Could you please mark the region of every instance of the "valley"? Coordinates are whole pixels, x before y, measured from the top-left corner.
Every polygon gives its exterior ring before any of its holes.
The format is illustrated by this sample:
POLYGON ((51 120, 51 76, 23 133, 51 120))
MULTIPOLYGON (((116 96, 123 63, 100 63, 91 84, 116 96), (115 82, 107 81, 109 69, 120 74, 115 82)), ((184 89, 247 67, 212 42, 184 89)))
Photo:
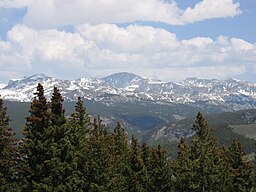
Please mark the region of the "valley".
POLYGON ((133 134, 139 138, 141 142, 146 142, 152 145, 162 144, 175 146, 181 137, 189 138, 193 137, 193 132, 191 128, 198 111, 202 112, 214 130, 219 142, 224 145, 228 145, 235 138, 244 143, 248 152, 252 151, 253 140, 256 134, 256 84, 247 82, 238 81, 233 79, 221 80, 211 80, 190 78, 178 83, 147 79, 130 73, 118 73, 99 79, 91 79, 81 78, 77 80, 60 80, 40 74, 9 81, 8 85, 2 86, 0 93, 4 99, 8 108, 9 114, 12 120, 11 125, 14 129, 18 138, 22 138, 22 130, 25 124, 25 119, 28 114, 31 100, 32 101, 37 83, 42 83, 45 89, 45 95, 49 99, 54 86, 58 87, 65 100, 64 104, 65 114, 68 118, 74 110, 75 101, 79 95, 83 98, 87 112, 93 117, 99 116, 111 130, 119 120, 130 138, 133 134))

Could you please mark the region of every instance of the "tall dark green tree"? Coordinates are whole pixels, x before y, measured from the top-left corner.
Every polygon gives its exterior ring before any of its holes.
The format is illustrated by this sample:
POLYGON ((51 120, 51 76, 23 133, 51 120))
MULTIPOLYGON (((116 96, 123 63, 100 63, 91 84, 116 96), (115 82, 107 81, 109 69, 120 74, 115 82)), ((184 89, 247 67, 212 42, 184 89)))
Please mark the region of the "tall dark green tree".
POLYGON ((12 129, 9 124, 10 120, 8 115, 7 114, 7 109, 4 105, 3 99, 1 97, 0 99, 0 184, 0 191, 16 191, 17 189, 14 182, 17 172, 17 163, 18 153, 17 144, 17 140, 14 136, 13 130, 12 129))
POLYGON ((129 167, 129 159, 131 151, 128 142, 127 134, 126 134, 124 129, 121 125, 120 122, 117 122, 112 135, 114 143, 113 148, 113 163, 109 191, 127 191, 128 189, 128 183, 129 173, 128 175, 129 167))
POLYGON ((92 124, 90 120, 91 120, 88 113, 86 111, 83 101, 79 96, 75 105, 75 111, 71 115, 68 122, 66 123, 67 133, 70 142, 73 148, 74 152, 73 160, 74 159, 76 159, 76 163, 75 172, 77 178, 76 179, 77 186, 80 187, 85 190, 89 189, 88 187, 88 183, 85 172, 88 170, 88 164, 86 160, 86 156, 88 151, 87 149, 88 145, 87 145, 89 134, 89 133, 92 129, 92 124))
POLYGON ((86 182, 83 189, 85 191, 108 191, 110 184, 111 177, 112 173, 114 159, 113 150, 113 145, 114 145, 112 136, 109 132, 107 127, 103 123, 102 125, 102 121, 99 117, 96 119, 94 119, 94 122, 90 131, 86 146, 82 152, 83 156, 82 163, 83 161, 84 165, 82 172, 85 178, 86 182))
POLYGON ((192 145, 190 151, 190 157, 193 162, 192 170, 194 174, 192 183, 191 188, 192 186, 193 191, 198 191, 202 192, 207 191, 221 191, 220 186, 221 181, 219 180, 221 174, 220 169, 221 171, 221 163, 218 151, 216 139, 213 134, 213 130, 209 127, 207 122, 200 111, 197 115, 196 120, 194 124, 192 129, 194 130, 196 134, 194 140, 193 138, 192 145))
POLYGON ((165 192, 170 192, 172 189, 171 172, 170 165, 167 158, 167 154, 166 152, 161 145, 158 145, 157 149, 152 150, 152 155, 149 165, 150 163, 150 165, 147 170, 147 173, 150 181, 148 186, 148 190, 146 191, 165 192))
MULTIPOLYGON (((71 120, 75 121, 76 123, 77 124, 82 127, 86 127, 90 125, 90 119, 89 115, 86 111, 86 109, 84 105, 83 101, 81 97, 78 97, 77 101, 75 105, 75 112, 71 114, 71 120)), ((86 130, 87 133, 90 130, 86 130)))
POLYGON ((87 114, 86 109, 82 100, 79 96, 75 105, 75 112, 72 113, 70 119, 69 117, 68 126, 70 127, 69 132, 70 140, 72 143, 72 144, 76 149, 79 155, 80 154, 81 156, 81 150, 86 146, 84 146, 86 142, 89 135, 89 133, 92 129, 92 125, 91 120, 88 113, 87 114))
POLYGON ((230 173, 229 173, 231 177, 232 183, 230 191, 239 192, 251 191, 255 191, 256 187, 254 186, 253 177, 253 171, 251 162, 250 162, 246 159, 245 154, 239 142, 235 140, 233 140, 228 152, 228 159, 230 166, 230 173))
POLYGON ((50 118, 49 105, 44 95, 44 91, 43 86, 39 83, 36 90, 35 97, 31 104, 30 111, 30 115, 26 119, 26 124, 24 128, 24 137, 21 148, 21 152, 23 155, 22 159, 23 161, 23 175, 24 179, 23 184, 24 191, 32 191, 37 190, 38 185, 42 185, 47 188, 46 184, 41 183, 43 178, 48 174, 49 170, 45 169, 44 164, 45 160, 49 158, 46 154, 49 147, 46 142, 48 138, 47 138, 45 133, 48 128, 50 124, 50 118))
POLYGON ((57 88, 55 88, 51 99, 51 103, 47 102, 45 97, 43 88, 41 84, 38 84, 37 89, 36 96, 31 104, 30 114, 27 118, 26 125, 24 129, 24 133, 25 137, 22 144, 22 151, 24 155, 22 159, 23 160, 24 180, 24 191, 65 191, 70 192, 74 190, 79 191, 81 188, 80 178, 77 174, 77 161, 75 148, 70 141, 69 130, 70 127, 65 124, 64 110, 62 105, 63 99, 57 88))
POLYGON ((173 173, 172 179, 174 191, 178 191, 189 192, 193 190, 193 182, 194 174, 196 174, 192 171, 193 163, 190 157, 190 151, 189 147, 186 142, 184 138, 181 138, 178 147, 179 151, 178 152, 177 158, 172 161, 171 166, 173 173))
POLYGON ((130 172, 129 187, 129 191, 139 192, 146 191, 145 186, 144 188, 145 184, 143 182, 148 179, 144 179, 147 177, 146 172, 147 170, 142 157, 142 151, 141 146, 138 141, 134 136, 132 136, 131 145, 131 149, 132 151, 130 157, 130 172))
MULTIPOLYGON (((78 159, 76 155, 76 148, 72 140, 72 131, 73 127, 71 127, 67 124, 65 124, 66 120, 64 113, 63 104, 62 104, 64 100, 58 89, 54 87, 50 105, 50 115, 51 125, 46 129, 45 134, 48 139, 44 142, 48 145, 48 149, 45 155, 47 158, 44 162, 44 168, 48 171, 48 175, 46 175, 40 180, 45 184, 49 186, 47 190, 52 191, 72 191, 74 190, 79 191, 81 188, 81 183, 78 171, 77 163, 78 165, 78 159)), ((40 190, 44 189, 44 185, 40 190)))
POLYGON ((56 87, 55 86, 53 92, 50 105, 51 113, 51 124, 54 125, 59 126, 63 125, 66 121, 64 114, 65 110, 63 108, 63 102, 64 100, 58 88, 56 87))

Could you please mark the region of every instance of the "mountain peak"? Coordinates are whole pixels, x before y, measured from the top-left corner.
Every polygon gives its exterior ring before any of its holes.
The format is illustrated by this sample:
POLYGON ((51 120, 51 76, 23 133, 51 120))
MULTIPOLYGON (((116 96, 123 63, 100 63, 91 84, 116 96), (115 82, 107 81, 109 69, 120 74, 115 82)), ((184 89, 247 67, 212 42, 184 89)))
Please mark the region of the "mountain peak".
POLYGON ((129 79, 139 77, 141 77, 132 73, 126 72, 118 72, 120 73, 115 73, 105 77, 102 79, 115 78, 131 78, 129 79))
POLYGON ((198 102, 207 102, 211 105, 221 105, 224 110, 235 110, 249 108, 256 108, 256 83, 239 82, 238 84, 235 80, 225 80, 207 79, 189 78, 179 83, 163 82, 140 77, 140 76, 130 73, 123 72, 110 75, 101 79, 91 79, 67 80, 60 80, 41 74, 37 74, 19 79, 11 80, 7 86, 0 89, 0 95, 2 95, 4 99, 8 100, 31 101, 34 97, 33 93, 38 83, 43 83, 46 95, 50 98, 53 86, 57 85, 60 89, 65 99, 74 101, 78 95, 89 100, 99 101, 107 104, 119 102, 142 101, 140 100, 149 101, 186 104, 187 103, 197 107, 198 102))
POLYGON ((35 74, 31 76, 26 78, 27 79, 35 79, 33 80, 42 79, 46 79, 50 78, 50 77, 44 74, 40 73, 36 74, 35 74))
POLYGON ((17 88, 21 88, 27 85, 32 84, 32 85, 38 82, 42 82, 46 81, 53 78, 47 76, 47 75, 39 73, 40 74, 37 74, 27 77, 26 76, 22 78, 17 79, 13 79, 9 81, 7 86, 4 88, 6 89, 10 88, 13 89, 17 88))
POLYGON ((139 76, 132 73, 124 72, 119 72, 121 73, 116 73, 105 77, 101 79, 104 81, 109 85, 116 88, 124 88, 130 85, 133 81, 138 80, 143 78, 139 76))

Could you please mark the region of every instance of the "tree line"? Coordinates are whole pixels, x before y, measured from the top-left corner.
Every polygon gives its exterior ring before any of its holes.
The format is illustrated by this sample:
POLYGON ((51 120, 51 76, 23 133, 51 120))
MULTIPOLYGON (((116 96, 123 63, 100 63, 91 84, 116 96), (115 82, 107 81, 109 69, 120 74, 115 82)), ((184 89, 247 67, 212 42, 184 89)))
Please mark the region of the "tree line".
POLYGON ((11 191, 32 192, 88 192, 108 191, 121 192, 125 191, 140 192, 196 192, 235 191, 243 192, 256 191, 256 167, 255 162, 247 160, 240 142, 234 140, 229 147, 219 147, 213 133, 202 113, 198 113, 192 128, 195 133, 192 142, 188 142, 182 137, 178 146, 178 153, 176 158, 168 157, 166 152, 162 146, 150 147, 145 143, 141 144, 133 135, 129 141, 125 130, 118 121, 112 132, 102 122, 100 118, 91 119, 87 113, 82 99, 78 97, 74 111, 70 117, 65 117, 65 111, 63 107, 63 98, 58 88, 54 87, 50 102, 47 102, 42 84, 38 84, 36 93, 31 105, 24 129, 24 137, 19 142, 15 137, 12 129, 9 124, 10 120, 7 114, 7 109, 4 105, 3 101, 0 97, 0 191, 7 192, 11 191))

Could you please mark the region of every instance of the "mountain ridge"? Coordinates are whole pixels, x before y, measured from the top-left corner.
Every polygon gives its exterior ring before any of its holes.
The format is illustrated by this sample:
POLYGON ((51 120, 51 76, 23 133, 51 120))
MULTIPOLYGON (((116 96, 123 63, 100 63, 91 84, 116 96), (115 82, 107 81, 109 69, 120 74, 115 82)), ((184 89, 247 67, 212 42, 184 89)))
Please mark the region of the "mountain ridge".
POLYGON ((158 80, 154 80, 130 73, 125 72, 117 73, 101 78, 87 78, 83 77, 75 80, 61 80, 42 74, 36 74, 31 76, 13 80, 10 80, 7 86, 0 86, 0 94, 5 100, 14 101, 28 102, 33 99, 37 84, 40 83, 45 87, 45 95, 49 98, 52 92, 54 86, 57 86, 60 90, 66 101, 75 101, 78 96, 80 96, 86 99, 98 101, 108 105, 123 102, 130 102, 142 100, 166 104, 171 103, 179 103, 193 105, 199 105, 203 102, 209 105, 219 106, 223 108, 223 111, 229 111, 245 109, 256 108, 256 83, 255 83, 232 79, 221 80, 215 79, 201 79, 193 77, 179 82, 165 82, 158 80))

